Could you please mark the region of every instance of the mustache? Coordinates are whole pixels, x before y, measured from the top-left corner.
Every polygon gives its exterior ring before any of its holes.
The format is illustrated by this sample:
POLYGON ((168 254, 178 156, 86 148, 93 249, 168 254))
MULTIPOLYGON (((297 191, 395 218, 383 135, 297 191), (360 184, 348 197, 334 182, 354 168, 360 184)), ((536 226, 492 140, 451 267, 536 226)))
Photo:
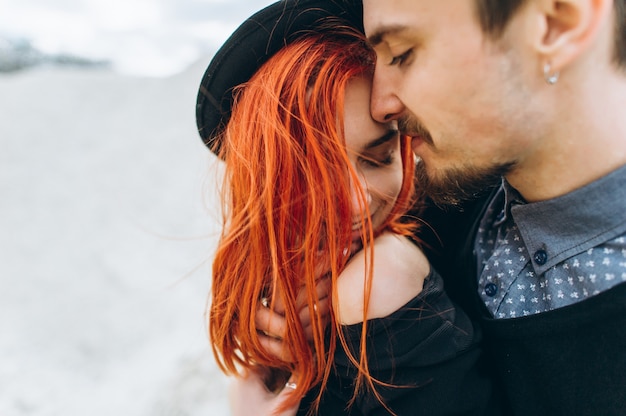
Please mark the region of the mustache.
POLYGON ((421 137, 424 141, 430 144, 433 143, 431 134, 425 126, 416 117, 411 115, 408 115, 398 119, 398 129, 402 134, 406 134, 412 136, 417 136, 421 137))

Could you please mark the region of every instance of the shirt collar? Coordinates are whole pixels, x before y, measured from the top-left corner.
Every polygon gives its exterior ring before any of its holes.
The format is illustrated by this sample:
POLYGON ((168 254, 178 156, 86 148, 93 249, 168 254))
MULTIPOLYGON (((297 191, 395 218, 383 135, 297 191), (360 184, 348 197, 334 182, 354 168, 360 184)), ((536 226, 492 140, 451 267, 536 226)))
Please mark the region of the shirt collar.
POLYGON ((614 238, 626 232, 626 165, 585 186, 558 198, 532 203, 525 203, 517 191, 504 181, 503 186, 506 196, 506 210, 513 218, 521 234, 530 255, 542 250, 547 254, 547 261, 541 266, 532 261, 536 273, 541 274, 567 258, 614 238))
POLYGON ((494 223, 494 226, 500 226, 510 218, 511 218, 511 207, 514 205, 518 205, 525 204, 526 202, 516 189, 511 186, 506 179, 502 178, 502 184, 501 191, 504 197, 504 204, 501 212, 497 217, 494 223))

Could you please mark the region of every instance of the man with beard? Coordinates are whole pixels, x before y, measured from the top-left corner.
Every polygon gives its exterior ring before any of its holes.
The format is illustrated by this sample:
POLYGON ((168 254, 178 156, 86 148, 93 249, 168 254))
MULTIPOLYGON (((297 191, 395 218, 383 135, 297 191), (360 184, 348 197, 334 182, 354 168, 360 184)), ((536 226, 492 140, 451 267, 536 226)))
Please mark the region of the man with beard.
POLYGON ((584 0, 462 0, 364 0, 364 28, 377 56, 371 110, 378 121, 398 120, 400 129, 413 137, 413 150, 420 159, 417 183, 438 205, 459 205, 495 185, 485 202, 464 209, 472 218, 463 239, 460 224, 440 215, 443 243, 438 268, 449 271, 445 289, 484 329, 487 364, 503 388, 507 414, 532 415, 607 415, 626 414, 626 179, 626 1, 584 0))
POLYGON ((363 21, 366 34, 377 55, 371 106, 373 117, 382 122, 397 119, 401 130, 413 137, 413 150, 419 158, 417 183, 435 203, 425 215, 437 233, 438 244, 431 244, 430 259, 446 279, 446 291, 484 329, 485 367, 500 384, 505 415, 626 415, 626 219, 626 0, 363 0, 363 21))

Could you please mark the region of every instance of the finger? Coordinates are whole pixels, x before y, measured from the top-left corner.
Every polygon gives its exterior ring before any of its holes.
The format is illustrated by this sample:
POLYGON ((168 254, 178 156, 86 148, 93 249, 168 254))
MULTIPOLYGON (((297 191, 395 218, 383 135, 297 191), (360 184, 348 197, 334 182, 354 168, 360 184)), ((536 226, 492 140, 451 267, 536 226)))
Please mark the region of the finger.
POLYGON ((326 298, 327 297, 331 294, 332 288, 332 282, 330 276, 326 276, 319 279, 318 279, 316 287, 316 291, 318 299, 326 298))
MULTIPOLYGON (((319 300, 328 297, 331 292, 331 287, 332 283, 330 277, 326 276, 325 277, 318 279, 315 288, 316 298, 319 300)), ((308 294, 304 286, 303 286, 299 292, 296 301, 296 307, 300 310, 308 306, 308 294)))
MULTIPOLYGON (((314 307, 316 313, 324 324, 329 315, 330 305, 330 297, 326 297, 320 300, 314 307)), ((303 308, 299 313, 299 317, 302 325, 308 340, 311 335, 311 314, 309 308, 303 308)))
POLYGON ((273 415, 284 416, 292 416, 296 415, 299 405, 299 403, 280 413, 275 412, 290 396, 293 392, 293 381, 290 380, 289 387, 283 388, 279 394, 275 395, 266 389, 264 382, 263 375, 255 371, 249 371, 241 377, 237 377, 232 380, 229 386, 228 393, 230 407, 232 416, 247 416, 253 414, 267 416, 273 415))
POLYGON ((283 340, 271 337, 259 333, 259 341, 262 347, 266 352, 267 354, 285 362, 291 363, 294 362, 288 347, 283 340))
POLYGON ((268 308, 266 308, 259 304, 259 309, 257 309, 255 317, 255 324, 258 330, 273 338, 284 338, 287 329, 287 325, 285 317, 268 308))
POLYGON ((315 275, 316 279, 320 279, 327 275, 331 270, 331 266, 330 259, 321 252, 319 254, 320 259, 317 262, 315 266, 315 275))
POLYGON ((277 296, 270 305, 271 309, 280 314, 283 315, 285 314, 285 306, 281 296, 277 296))
MULTIPOLYGON (((331 286, 331 282, 330 277, 327 276, 330 269, 330 266, 320 262, 315 266, 316 280, 316 286, 317 298, 320 299, 327 296, 330 292, 331 286)), ((285 306, 282 297, 278 296, 270 302, 270 306, 274 311, 284 315, 285 311, 285 306)), ((302 286, 296 300, 296 307, 300 309, 306 306, 308 295, 305 289, 305 286, 302 286)))
MULTIPOLYGON (((297 379, 293 373, 289 381, 285 385, 285 386, 279 394, 277 400, 279 406, 293 394, 297 387, 296 381, 297 379)), ((279 415, 281 416, 296 416, 300 403, 298 402, 293 406, 287 409, 279 415)))
MULTIPOLYGON (((315 313, 323 319, 328 314, 330 303, 327 301, 331 291, 331 279, 327 277, 319 280, 316 286, 316 293, 317 301, 313 308, 315 313)), ((303 327, 309 326, 311 322, 311 318, 312 314, 308 307, 306 300, 304 291, 300 292, 298 301, 300 306, 299 316, 303 327)))

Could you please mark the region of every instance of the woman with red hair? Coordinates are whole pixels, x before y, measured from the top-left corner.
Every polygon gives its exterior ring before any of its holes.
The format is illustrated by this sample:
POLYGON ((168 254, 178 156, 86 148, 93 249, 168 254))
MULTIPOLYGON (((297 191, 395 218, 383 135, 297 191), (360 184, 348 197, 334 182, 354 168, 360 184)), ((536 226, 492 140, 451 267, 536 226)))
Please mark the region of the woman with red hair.
MULTIPOLYGON (((428 271, 426 259, 412 261, 424 271, 392 289, 407 297, 395 305, 374 303, 364 306, 364 299, 371 293, 375 237, 384 232, 390 244, 420 259, 420 252, 408 239, 391 236, 408 234, 408 226, 399 221, 411 204, 414 161, 409 138, 400 136, 395 125, 377 123, 370 117, 368 107, 371 82, 371 56, 362 39, 348 31, 333 30, 326 33, 306 35, 281 49, 237 92, 230 120, 223 133, 219 154, 225 163, 226 172, 223 190, 224 229, 213 264, 212 302, 209 310, 210 336, 220 367, 230 373, 237 373, 239 366, 246 368, 264 367, 295 375, 295 391, 290 400, 294 403, 312 387, 327 381, 337 344, 346 345, 338 325, 350 321, 359 322, 385 308, 392 312, 417 294, 428 271), (287 329, 282 339, 288 347, 288 361, 267 354, 256 324, 259 298, 270 308, 279 307, 286 317, 287 329), (325 317, 315 311, 327 310, 328 294, 335 300, 330 316, 334 329, 326 333, 325 317), (302 321, 310 322, 310 343, 299 316, 303 305, 308 307, 302 321)), ((366 369, 365 351, 353 359, 366 369)), ((372 382, 367 371, 362 371, 367 381, 372 382)))
MULTIPOLYGON (((408 238, 415 230, 414 222, 406 222, 406 215, 414 202, 413 172, 415 161, 408 137, 400 136, 394 123, 382 124, 371 119, 369 108, 373 64, 371 51, 360 33, 337 20, 316 21, 315 30, 303 30, 268 56, 246 81, 233 86, 230 111, 206 141, 226 164, 222 190, 223 230, 213 263, 211 300, 208 313, 210 339, 218 365, 225 373, 240 376, 239 395, 244 402, 234 404, 236 414, 294 414, 300 404, 302 414, 414 414, 415 409, 432 414, 463 411, 485 414, 490 389, 476 367, 478 337, 468 319, 455 308, 442 290, 442 283, 415 242, 408 238), (249 396, 253 384, 267 389, 267 396, 249 396), (447 403, 434 403, 444 397, 447 403)), ((240 28, 226 45, 240 47, 251 36, 240 28)), ((200 94, 212 98, 209 81, 216 69, 209 67, 200 94)), ((251 19, 256 25, 269 14, 267 9, 251 19)), ((283 1, 277 4, 283 18, 286 10, 283 1)))

